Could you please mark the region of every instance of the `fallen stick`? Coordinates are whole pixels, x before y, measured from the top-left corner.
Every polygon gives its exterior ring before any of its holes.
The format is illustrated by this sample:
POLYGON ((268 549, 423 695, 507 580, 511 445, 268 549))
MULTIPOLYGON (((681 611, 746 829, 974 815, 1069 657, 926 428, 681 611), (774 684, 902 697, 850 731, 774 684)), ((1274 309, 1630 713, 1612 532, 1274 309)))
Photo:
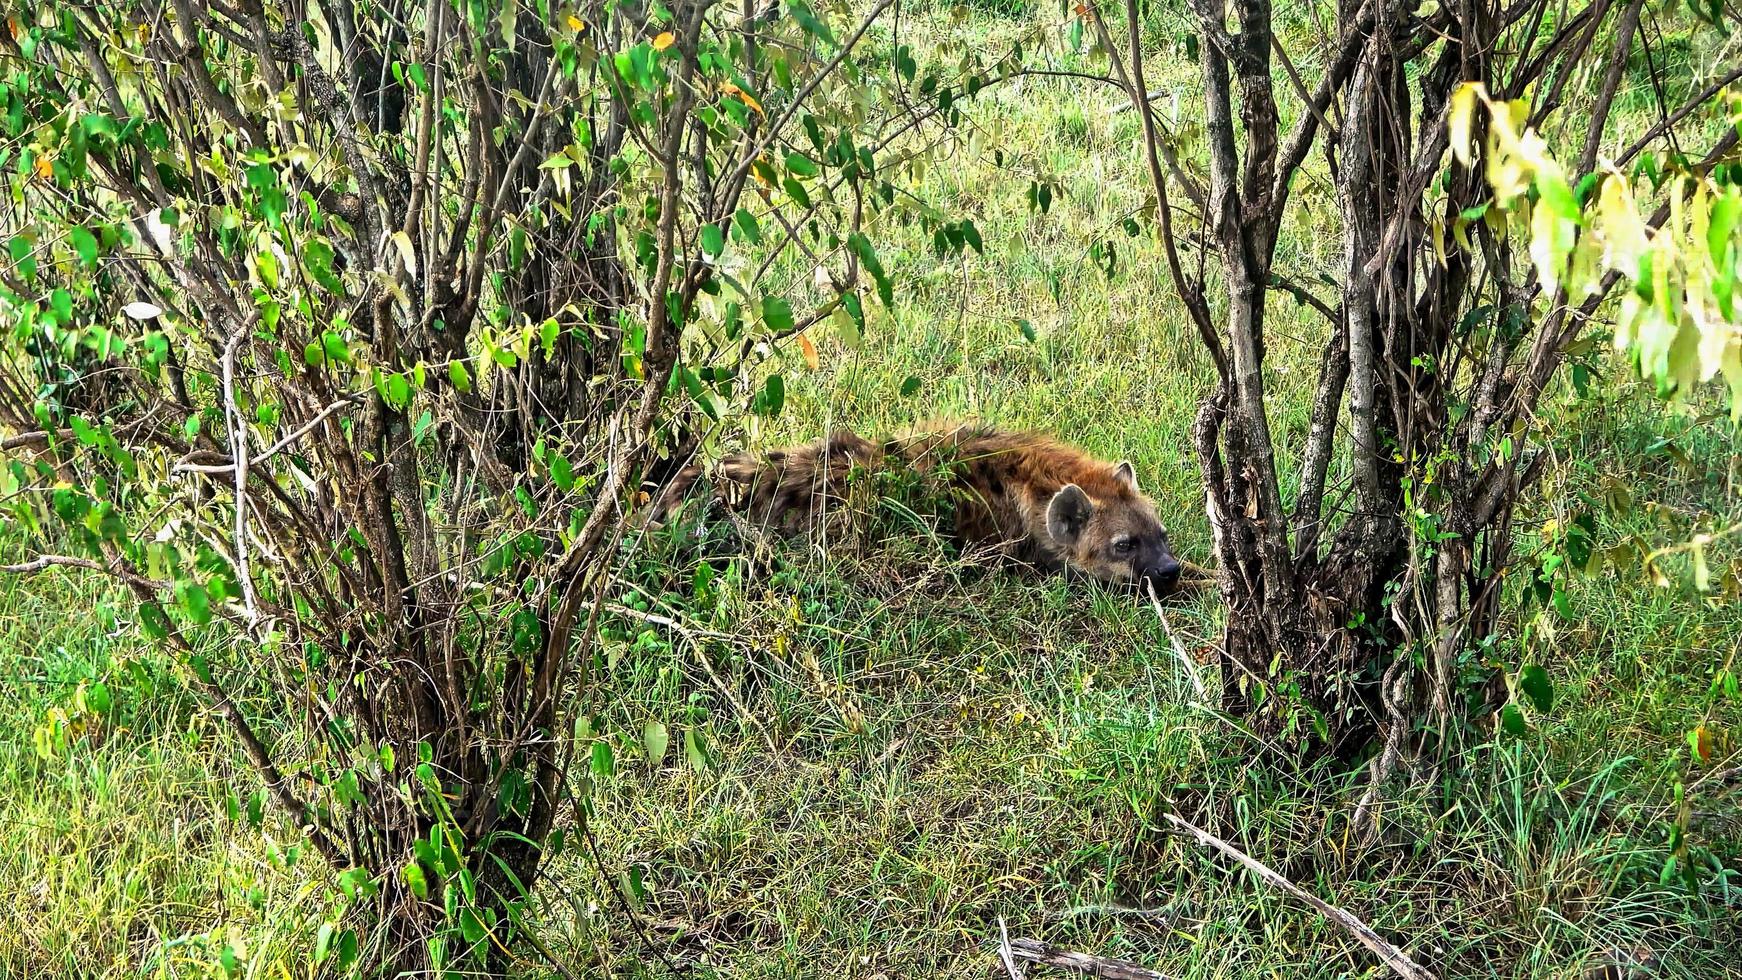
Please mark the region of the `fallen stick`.
POLYGON ((1413 961, 1398 948, 1382 938, 1371 928, 1348 912, 1327 903, 1291 882, 1277 872, 1222 840, 1172 814, 1163 814, 1166 820, 1198 841, 1231 857, 1256 874, 1261 880, 1300 899, 1348 931, 1372 951, 1397 974, 1410 980, 1435 980, 1434 974, 1413 961))
POLYGON ((1160 622, 1176 656, 1193 686, 1197 696, 1201 702, 1206 696, 1206 688, 1194 662, 1175 635, 1158 596, 1152 584, 1146 582, 1144 588, 1152 607, 1160 622))
POLYGON ((1000 959, 1006 970, 1010 980, 1027 980, 1015 961, 1015 957, 1004 918, 1000 916, 999 920, 1000 936, 1000 959))
POLYGON ((1108 980, 1173 980, 1165 975, 1128 961, 1062 949, 1034 939, 1021 938, 1008 941, 1010 954, 1017 959, 1063 970, 1069 970, 1108 980))

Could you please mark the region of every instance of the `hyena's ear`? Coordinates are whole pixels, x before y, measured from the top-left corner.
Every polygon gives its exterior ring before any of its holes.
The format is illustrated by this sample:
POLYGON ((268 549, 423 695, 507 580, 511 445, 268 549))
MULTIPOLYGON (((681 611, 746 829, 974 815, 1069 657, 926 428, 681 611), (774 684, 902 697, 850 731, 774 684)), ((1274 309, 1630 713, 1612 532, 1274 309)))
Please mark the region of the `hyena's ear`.
POLYGON ((1114 476, 1125 484, 1134 492, 1139 491, 1134 466, 1128 461, 1121 461, 1114 469, 1114 476))
POLYGON ((1049 535, 1056 541, 1067 546, 1074 545, 1093 513, 1094 505, 1085 492, 1075 484, 1067 484, 1057 492, 1048 504, 1046 522, 1049 535))

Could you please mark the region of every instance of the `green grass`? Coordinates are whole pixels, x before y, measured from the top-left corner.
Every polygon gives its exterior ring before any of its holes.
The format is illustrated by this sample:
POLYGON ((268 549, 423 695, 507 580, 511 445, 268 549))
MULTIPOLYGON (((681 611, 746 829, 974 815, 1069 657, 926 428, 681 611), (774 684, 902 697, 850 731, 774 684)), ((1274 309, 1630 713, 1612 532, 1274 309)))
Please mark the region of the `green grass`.
POLYGON ((298 835, 282 827, 259 831, 228 815, 232 790, 245 799, 257 786, 223 728, 146 643, 103 622, 129 603, 88 578, 49 573, 32 579, 0 578, 0 909, 0 977, 205 976, 225 946, 235 945, 258 976, 278 975, 265 967, 304 954, 323 913, 331 913, 330 886, 316 859, 297 861, 298 835), (109 711, 99 714, 76 709, 81 683, 88 693, 99 683, 109 692, 109 711), (38 729, 59 717, 80 731, 39 750, 38 729))
MULTIPOLYGON (((650 891, 638 914, 653 942, 709 978, 990 976, 998 930, 1141 961, 1178 978, 1382 976, 1372 957, 1334 926, 1160 827, 1175 812, 1236 843, 1454 976, 1567 977, 1603 948, 1649 949, 1662 977, 1742 976, 1742 813, 1736 789, 1688 758, 1685 732, 1702 722, 1736 750, 1742 706, 1707 692, 1715 669, 1738 658, 1742 611, 1689 593, 1684 563, 1670 562, 1676 585, 1654 588, 1634 567, 1610 567, 1579 585, 1571 621, 1495 652, 1501 663, 1545 662, 1558 699, 1524 739, 1470 745, 1455 774, 1419 769, 1390 787, 1380 844, 1361 847, 1349 829, 1358 778, 1310 769, 1195 699, 1154 613, 1094 588, 967 568, 922 534, 882 546, 786 551, 739 561, 691 611, 693 640, 621 621, 591 699, 620 764, 595 790, 597 865, 580 849, 556 857, 537 909, 545 939, 584 976, 661 976, 607 884, 637 869, 650 891), (1659 879, 1681 804, 1703 872, 1697 888, 1659 879), (657 766, 638 747, 649 720, 669 726, 673 745, 657 766), (689 731, 707 757, 699 768, 685 758, 689 731)), ((901 299, 855 349, 819 333, 820 370, 783 351, 788 411, 723 432, 715 445, 770 445, 846 424, 871 434, 941 415, 1047 428, 1105 457, 1133 459, 1188 557, 1209 558, 1188 425, 1209 376, 1154 242, 1118 227, 1146 198, 1131 113, 1111 114, 1115 92, 1033 79, 981 96, 981 141, 931 165, 918 190, 939 209, 976 220, 987 255, 940 263, 916 229, 874 229, 901 299), (1021 191, 1036 176, 1059 180, 1066 192, 1046 216, 1031 213, 1021 191), (1109 278, 1089 258, 1091 242, 1113 239, 1120 260, 1109 278)), ((166 663, 101 612, 127 603, 88 578, 0 579, 0 910, 0 976, 209 977, 229 944, 252 977, 300 976, 317 927, 339 907, 332 881, 312 856, 289 862, 295 833, 245 816, 253 783, 222 729, 166 663), (32 735, 55 711, 72 712, 80 681, 105 684, 114 704, 99 726, 42 757, 32 735)), ((1560 464, 1529 503, 1521 548, 1579 499, 1625 485, 1636 506, 1601 525, 1599 546, 1674 544, 1693 530, 1742 519, 1736 439, 1722 424, 1664 410, 1638 386, 1610 378, 1585 402, 1558 394, 1544 410, 1560 464)), ((1275 306, 1269 369, 1285 466, 1302 439, 1322 324, 1284 299, 1275 306)), ((1307 181, 1281 247, 1294 270, 1334 272, 1339 245, 1319 227, 1328 200, 1307 181)), ((651 593, 686 590, 694 554, 651 551, 636 576, 651 593)), ((1200 654, 1220 625, 1207 598, 1168 612, 1185 649, 1200 654)), ((988 45, 1021 27, 1020 3, 985 0, 967 28, 988 45)), ((1195 70, 1176 57, 1151 67, 1154 86, 1189 86, 1195 70)))

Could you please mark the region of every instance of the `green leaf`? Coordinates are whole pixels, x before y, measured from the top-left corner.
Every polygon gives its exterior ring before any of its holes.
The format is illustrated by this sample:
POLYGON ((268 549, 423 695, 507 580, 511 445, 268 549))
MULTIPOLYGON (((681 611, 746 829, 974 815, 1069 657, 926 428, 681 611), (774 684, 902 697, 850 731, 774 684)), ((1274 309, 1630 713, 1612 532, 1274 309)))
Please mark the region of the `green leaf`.
POLYGON ((1556 216, 1569 221, 1577 223, 1581 221, 1581 211, 1573 192, 1562 175, 1557 170, 1545 168, 1538 172, 1535 184, 1541 198, 1541 202, 1547 204, 1556 216))
POLYGON ((140 627, 147 637, 156 640, 166 639, 169 634, 170 623, 166 614, 160 606, 151 602, 143 602, 140 607, 140 627))
POLYGON ((320 965, 331 955, 335 933, 335 926, 331 923, 324 923, 318 928, 313 958, 316 965, 320 965))
POLYGON ((1715 201, 1711 209, 1707 233, 1708 254, 1714 267, 1720 270, 1725 270, 1725 258, 1731 234, 1742 217, 1742 193, 1732 187, 1724 196, 1715 201))
POLYGON ((552 317, 547 319, 541 324, 539 336, 540 345, 546 359, 550 358, 554 351, 554 345, 560 334, 560 326, 556 318, 552 317))
POLYGON ((462 935, 468 944, 476 945, 484 940, 488 933, 487 928, 474 909, 470 908, 465 908, 460 911, 459 922, 462 935))
POLYGON ((885 271, 869 239, 863 233, 855 232, 848 236, 848 245, 858 256, 863 266, 872 276, 877 286, 879 297, 887 308, 893 306, 893 283, 885 271))
POLYGON ((34 278, 36 270, 36 263, 31 242, 20 234, 9 239, 8 250, 21 278, 28 281, 34 278))
POLYGON ((279 282, 279 269, 276 256, 270 251, 261 251, 253 256, 254 265, 259 276, 261 282, 267 289, 277 289, 279 282))
POLYGON ((907 45, 900 45, 897 49, 895 57, 895 66, 899 75, 906 83, 911 84, 915 77, 917 70, 917 65, 912 53, 911 47, 907 45))
POLYGON ((591 769, 595 778, 604 779, 609 777, 614 773, 615 767, 613 751, 608 741, 600 740, 593 743, 591 754, 591 769))
POLYGON ((831 45, 835 44, 835 38, 827 24, 821 21, 803 0, 792 0, 789 6, 789 11, 794 19, 806 32, 823 40, 831 45))
POLYGON ((904 397, 910 397, 917 393, 922 388, 922 382, 919 377, 910 375, 902 383, 900 387, 900 394, 904 397))
POLYGON ((815 177, 820 171, 818 165, 808 157, 796 151, 788 153, 785 159, 786 167, 791 173, 803 177, 815 177))
POLYGON ((685 733, 685 747, 686 757, 691 766, 698 771, 703 770, 707 767, 707 759, 702 737, 696 728, 688 728, 685 733))
POLYGON ((396 373, 387 376, 384 383, 384 397, 390 407, 397 411, 403 411, 409 403, 411 395, 411 388, 409 380, 402 374, 396 373))
POLYGON ((97 258, 98 246, 95 236, 88 230, 82 227, 76 226, 70 230, 70 240, 82 263, 88 268, 94 267, 97 258))
POLYGON ((1543 666, 1533 664, 1524 667, 1519 676, 1519 689, 1539 713, 1546 713, 1551 710, 1554 696, 1552 681, 1543 666))
POLYGON ((973 248, 977 253, 984 254, 984 249, 980 234, 972 221, 964 220, 961 225, 961 230, 965 243, 973 248))
POLYGON ((646 724, 643 734, 643 746, 650 762, 656 766, 660 764, 669 746, 669 737, 666 727, 658 721, 650 719, 646 724))
POLYGON ((759 223, 754 215, 749 209, 740 207, 736 213, 734 223, 736 237, 753 245, 761 243, 759 223))
POLYGON ((345 340, 338 334, 332 331, 327 331, 322 334, 321 340, 322 350, 328 360, 337 364, 349 364, 349 351, 345 340))
POLYGON ((334 251, 329 243, 321 239, 313 238, 303 244, 302 253, 303 264, 317 283, 323 288, 336 295, 343 296, 345 292, 343 283, 334 270, 334 251))
POLYGON ((420 900, 428 900, 430 891, 426 873, 422 867, 414 857, 402 867, 402 876, 407 886, 414 896, 420 900))
POLYGON ((457 359, 449 362, 449 376, 450 382, 457 391, 464 393, 471 390, 471 380, 463 361, 457 359))
POLYGON ((203 586, 196 584, 188 584, 182 593, 182 604, 190 619, 195 625, 205 625, 211 621, 212 615, 210 594, 203 586))
POLYGON ((1500 727, 1506 733, 1515 737, 1521 737, 1527 733, 1528 729, 1523 713, 1516 704, 1509 703, 1500 710, 1500 727))
POLYGON ((783 377, 777 373, 768 377, 763 388, 752 400, 751 410, 757 415, 769 417, 777 416, 783 408, 785 395, 783 377))
POLYGON ((783 334, 789 332, 793 329, 795 323, 789 302, 782 297, 774 295, 764 295, 762 307, 764 321, 772 332, 783 334))
POLYGON ((702 248, 706 254, 717 257, 723 253, 725 246, 724 234, 719 226, 715 224, 709 224, 702 227, 700 235, 702 248))

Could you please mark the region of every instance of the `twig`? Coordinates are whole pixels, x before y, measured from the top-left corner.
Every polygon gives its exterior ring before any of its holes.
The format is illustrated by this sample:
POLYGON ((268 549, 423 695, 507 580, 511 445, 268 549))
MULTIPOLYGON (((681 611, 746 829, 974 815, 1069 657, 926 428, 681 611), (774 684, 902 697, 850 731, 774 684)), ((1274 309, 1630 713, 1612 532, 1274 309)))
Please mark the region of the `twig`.
POLYGON ((1067 950, 1037 940, 1023 938, 1009 941, 1011 954, 1017 959, 1063 970, 1069 970, 1108 980, 1172 980, 1168 976, 1128 961, 1067 950))
POLYGON ((99 571, 114 575, 129 583, 160 591, 169 589, 169 583, 140 576, 123 567, 110 567, 94 560, 63 555, 43 554, 23 563, 0 566, 0 574, 15 575, 26 575, 39 573, 53 567, 69 567, 99 571))
POLYGON ((1614 160, 1616 168, 1624 167, 1653 141, 1667 132, 1673 132, 1673 127, 1697 109, 1705 105, 1724 88, 1742 78, 1742 68, 1737 68, 1714 81, 1675 112, 1663 119, 1648 130, 1614 160))
MULTIPOLYGON (((1171 94, 1171 90, 1165 89, 1148 91, 1143 99, 1147 102, 1154 102, 1171 94)), ((1134 105, 1131 101, 1113 105, 1109 110, 1109 114, 1118 114, 1132 110, 1134 105)))
POLYGON ((1386 941, 1367 925, 1349 913, 1320 899, 1291 882, 1277 872, 1224 841, 1172 814, 1163 814, 1165 820, 1192 837, 1199 843, 1213 848, 1233 858, 1265 882, 1303 901, 1348 931, 1396 973, 1410 980, 1434 980, 1434 974, 1417 964, 1399 949, 1386 941))
POLYGON ((1000 932, 1000 958, 1011 980, 1026 980, 1022 971, 1016 964, 1005 920, 1001 915, 998 920, 1000 932))
POLYGON ((248 557, 246 536, 248 500, 246 489, 249 461, 246 429, 240 417, 235 388, 235 361, 238 348, 247 335, 250 325, 240 324, 224 347, 221 370, 224 393, 225 424, 234 462, 235 517, 234 522, 234 552, 237 577, 241 586, 243 602, 249 624, 255 625, 259 618, 248 557))
MULTIPOLYGON (((263 452, 245 461, 248 467, 258 466, 300 439, 317 427, 338 410, 359 401, 361 396, 353 394, 329 404, 305 424, 283 437, 263 452)), ((179 473, 227 474, 236 469, 236 463, 222 464, 200 464, 181 462, 173 467, 172 472, 179 473)))
POLYGON ((1172 630, 1171 626, 1152 584, 1146 581, 1143 587, 1154 611, 1161 623, 1175 653, 1186 672, 1200 700, 1206 698, 1206 688, 1194 663, 1181 644, 1172 630))

